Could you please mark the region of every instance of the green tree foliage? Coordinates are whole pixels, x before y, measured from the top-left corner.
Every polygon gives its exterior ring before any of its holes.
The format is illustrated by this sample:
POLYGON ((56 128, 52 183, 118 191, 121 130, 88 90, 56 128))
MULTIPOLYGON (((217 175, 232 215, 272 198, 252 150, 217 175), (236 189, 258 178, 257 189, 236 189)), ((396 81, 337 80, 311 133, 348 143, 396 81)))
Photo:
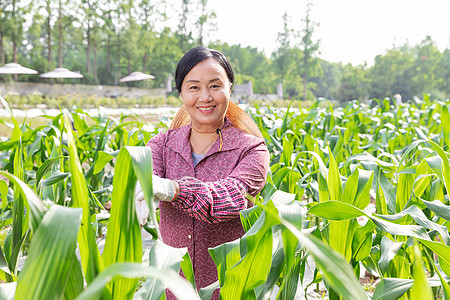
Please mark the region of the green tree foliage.
MULTIPOLYGON (((405 101, 421 96, 425 93, 440 98, 450 97, 450 55, 449 48, 443 51, 437 48, 431 37, 427 36, 418 45, 412 46, 407 44, 394 46, 376 57, 373 64, 355 66, 327 61, 318 57, 319 43, 314 40, 314 31, 317 25, 311 18, 312 1, 308 1, 302 25, 302 30, 294 29, 287 13, 282 16, 283 29, 278 33, 276 50, 268 56, 263 51, 249 46, 233 45, 214 39, 216 13, 209 8, 207 0, 184 0, 174 9, 173 2, 165 0, 37 0, 33 1, 1 0, 0 5, 0 59, 2 65, 14 61, 43 73, 60 66, 81 72, 85 77, 79 82, 90 84, 115 85, 121 77, 133 71, 142 71, 156 76, 155 80, 130 84, 131 86, 152 87, 164 87, 169 74, 173 75, 177 62, 186 51, 200 44, 222 51, 229 59, 236 74, 236 85, 252 81, 254 94, 275 94, 277 85, 283 83, 285 98, 303 99, 324 98, 343 101, 390 97, 400 93, 405 101), (174 11, 178 22, 177 28, 169 28, 166 23, 169 13, 174 11)), ((18 76, 21 81, 44 81, 37 76, 18 76)), ((11 75, 0 75, 0 81, 13 80, 11 75)))

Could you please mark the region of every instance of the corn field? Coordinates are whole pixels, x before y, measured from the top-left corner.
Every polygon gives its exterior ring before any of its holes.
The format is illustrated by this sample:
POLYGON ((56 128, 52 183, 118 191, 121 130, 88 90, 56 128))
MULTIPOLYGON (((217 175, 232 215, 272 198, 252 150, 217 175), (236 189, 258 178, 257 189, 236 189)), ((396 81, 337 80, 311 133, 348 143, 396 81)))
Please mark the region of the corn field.
MULTIPOLYGON (((379 101, 373 107, 354 101, 343 107, 334 107, 326 101, 318 101, 310 108, 286 108, 252 107, 249 112, 261 130, 271 154, 271 164, 266 185, 260 194, 252 200, 257 205, 241 212, 241 220, 246 232, 242 238, 209 250, 218 270, 218 282, 197 291, 187 249, 178 249, 167 246, 159 236, 158 211, 152 197, 152 164, 150 148, 144 146, 151 137, 167 129, 168 120, 161 120, 157 127, 142 123, 138 117, 124 115, 118 118, 106 116, 91 117, 78 108, 48 118, 48 124, 32 129, 25 121, 19 124, 11 112, 12 124, 0 120, 0 126, 11 127, 12 135, 0 143, 1 246, 0 251, 0 299, 165 299, 164 290, 169 289, 180 299, 210 299, 213 291, 220 287, 221 299, 295 299, 310 261, 314 260, 313 281, 304 287, 323 285, 327 299, 450 299, 450 212, 449 199, 450 177, 450 124, 449 101, 431 99, 425 96, 422 100, 391 107, 388 99, 379 101), (155 239, 150 249, 144 249, 133 200, 136 181, 139 180, 150 208, 150 219, 144 227, 155 239), (365 288, 358 280, 364 270, 379 280, 372 290, 365 288), (105 238, 104 248, 101 252, 96 242, 105 238), (18 261, 26 257, 21 267, 18 261), (181 268, 185 277, 178 275, 181 268)), ((8 108, 8 103, 1 98, 3 105, 8 108)))

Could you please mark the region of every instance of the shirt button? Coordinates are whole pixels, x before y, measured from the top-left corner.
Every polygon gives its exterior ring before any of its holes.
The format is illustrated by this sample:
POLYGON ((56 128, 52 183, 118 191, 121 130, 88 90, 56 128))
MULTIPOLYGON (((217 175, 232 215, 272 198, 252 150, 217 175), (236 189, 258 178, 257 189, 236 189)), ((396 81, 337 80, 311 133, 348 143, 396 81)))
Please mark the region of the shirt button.
POLYGON ((190 235, 188 235, 188 238, 191 239, 193 237, 190 235))

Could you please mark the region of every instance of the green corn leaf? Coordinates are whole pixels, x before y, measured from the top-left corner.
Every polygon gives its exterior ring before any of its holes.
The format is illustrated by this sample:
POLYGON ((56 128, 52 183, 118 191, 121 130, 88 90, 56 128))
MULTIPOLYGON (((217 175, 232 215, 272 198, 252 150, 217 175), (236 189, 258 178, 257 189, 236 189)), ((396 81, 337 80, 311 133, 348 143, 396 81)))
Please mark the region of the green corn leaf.
POLYGON ((69 173, 63 173, 58 170, 49 177, 48 178, 41 181, 42 186, 50 186, 54 184, 58 183, 65 180, 69 175, 69 173))
POLYGON ((279 218, 276 213, 269 211, 270 214, 276 218, 294 234, 300 241, 303 247, 307 249, 310 255, 314 258, 316 265, 323 273, 324 278, 335 291, 339 291, 344 299, 368 299, 359 282, 354 275, 353 270, 342 255, 334 251, 320 240, 313 236, 308 236, 304 234, 296 227, 287 221, 279 218))
POLYGON ((449 236, 447 227, 438 224, 428 219, 421 209, 415 206, 411 206, 399 213, 394 215, 380 215, 378 216, 384 219, 393 221, 402 219, 406 216, 410 216, 417 224, 427 229, 436 230, 441 236, 445 244, 449 244, 450 240, 450 236, 449 236))
POLYGON ((379 267, 383 274, 387 273, 389 269, 389 264, 392 259, 393 259, 400 249, 404 243, 400 242, 394 242, 385 236, 383 236, 380 244, 381 256, 379 261, 378 262, 379 267))
POLYGON ((0 199, 2 203, 2 209, 4 212, 8 203, 7 194, 8 196, 8 185, 5 180, 0 180, 0 199))
POLYGON ((415 239, 414 241, 413 250, 413 265, 412 276, 414 280, 414 284, 411 288, 410 295, 411 299, 415 299, 432 300, 434 299, 432 291, 430 286, 427 281, 427 277, 424 270, 424 266, 422 262, 421 253, 418 243, 415 239))
POLYGON ((441 122, 443 137, 444 143, 448 146, 450 146, 450 140, 449 142, 450 132, 450 116, 449 111, 447 105, 443 105, 442 107, 441 118, 441 122))
POLYGON ((353 235, 352 245, 353 261, 361 261, 369 256, 371 251, 373 239, 372 233, 376 226, 373 222, 367 222, 365 226, 356 229, 353 235))
POLYGON ((64 293, 64 289, 72 267, 72 264, 77 263, 75 255, 76 243, 82 215, 81 209, 69 208, 53 205, 45 215, 33 237, 28 257, 23 269, 19 275, 15 299, 60 299, 64 293), (38 279, 35 274, 39 274, 38 279))
POLYGON ((218 275, 219 282, 220 286, 223 286, 225 281, 225 274, 227 270, 232 268, 236 263, 240 261, 241 258, 239 244, 239 239, 234 241, 230 242, 208 249, 211 256, 217 267, 218 275))
POLYGON ((439 257, 439 261, 441 269, 442 269, 447 276, 450 276, 450 246, 445 245, 440 243, 428 240, 423 239, 419 239, 420 242, 432 251, 439 257))
MULTIPOLYGON (((155 241, 150 250, 149 257, 150 266, 154 267, 161 270, 171 269, 178 273, 180 269, 180 264, 184 256, 187 252, 187 248, 174 248, 165 244, 159 239, 155 241)), ((136 294, 135 293, 134 299, 160 299, 164 292, 166 288, 161 281, 152 278, 148 278, 146 281, 136 294)))
POLYGON ((329 167, 329 171, 327 179, 327 183, 330 197, 330 200, 341 200, 342 196, 342 183, 340 178, 340 174, 335 160, 333 156, 330 148, 328 146, 328 150, 330 158, 329 167))
POLYGON ((199 295, 201 300, 209 300, 212 298, 214 291, 220 287, 219 282, 218 280, 208 286, 205 287, 200 289, 199 291, 199 295))
POLYGON ((450 206, 444 204, 440 201, 439 200, 435 200, 431 202, 421 199, 424 204, 432 211, 437 215, 444 219, 448 221, 450 221, 450 206))
MULTIPOLYGON (((142 243, 141 230, 135 208, 135 187, 138 178, 144 194, 144 197, 149 206, 154 225, 159 237, 161 237, 155 213, 155 208, 152 197, 152 162, 151 147, 125 147, 120 150, 115 167, 115 175, 113 181, 113 185, 111 213, 108 225, 108 233, 106 237, 103 259, 105 267, 116 263, 127 262, 140 262, 142 259, 142 243)), ((138 282, 136 278, 126 278, 118 277, 108 285, 114 292, 115 297, 126 299, 135 288, 138 282)))
POLYGON ((29 225, 32 231, 37 231, 36 230, 44 215, 47 210, 46 206, 42 202, 36 195, 32 189, 25 183, 21 180, 15 176, 7 172, 1 171, 0 170, 0 174, 6 177, 18 187, 19 192, 24 195, 25 202, 24 202, 27 210, 30 214, 29 225))
POLYGON ((278 239, 278 245, 275 249, 275 253, 273 253, 272 258, 272 263, 267 280, 263 285, 255 289, 257 298, 260 299, 269 299, 270 295, 271 295, 276 283, 279 279, 282 272, 285 266, 285 260, 283 243, 282 239, 278 239))
POLYGON ((41 166, 40 165, 36 173, 36 181, 35 185, 39 194, 40 184, 40 183, 45 174, 49 172, 52 168, 54 165, 59 163, 61 159, 66 158, 68 158, 65 156, 55 156, 57 157, 52 157, 43 162, 41 166))
POLYGON ((448 194, 450 187, 450 163, 446 153, 445 152, 439 145, 434 142, 430 140, 427 142, 430 143, 434 150, 438 154, 442 161, 442 175, 444 180, 444 184, 448 194))
POLYGON ((392 278, 383 278, 377 286, 373 295, 372 300, 395 300, 400 298, 404 294, 413 286, 414 280, 410 279, 392 278))
POLYGON ((82 218, 81 227, 78 236, 78 246, 80 253, 82 267, 86 280, 88 284, 92 281, 103 268, 103 263, 96 241, 95 233, 91 225, 91 221, 89 197, 89 192, 86 181, 84 177, 80 162, 78 157, 76 143, 72 133, 72 129, 69 117, 65 115, 65 128, 67 132, 67 136, 69 155, 69 163, 72 185, 72 199, 74 207, 82 208, 82 218))
MULTIPOLYGON (((170 269, 162 270, 152 266, 144 266, 139 263, 116 263, 105 268, 91 283, 86 290, 77 297, 76 300, 84 300, 101 299, 102 292, 107 284, 118 277, 122 277, 130 279, 137 279, 141 277, 150 277, 163 283, 178 299, 195 300, 200 299, 195 289, 183 278, 178 275, 178 273, 170 269)), ((132 293, 128 296, 131 297, 132 293)), ((124 299, 119 297, 118 299, 124 299)))
MULTIPOLYGON (((274 218, 270 217, 266 213, 262 213, 259 219, 252 227, 241 239, 241 244, 245 239, 246 251, 245 255, 241 252, 242 259, 234 266, 226 272, 224 283, 221 289, 221 295, 227 299, 256 299, 256 295, 254 289, 265 282, 269 273, 272 254, 272 246, 273 240, 271 227, 276 224, 274 218)), ((267 206, 273 206, 273 202, 269 201, 267 206)))
POLYGON ((98 154, 98 155, 94 163, 93 175, 94 174, 96 174, 102 171, 106 165, 107 164, 114 158, 114 155, 103 151, 99 151, 98 154))
POLYGON ((339 221, 340 220, 347 220, 359 217, 365 215, 363 211, 351 205, 341 201, 330 200, 326 202, 320 203, 312 207, 308 211, 308 213, 314 215, 331 220, 339 221))

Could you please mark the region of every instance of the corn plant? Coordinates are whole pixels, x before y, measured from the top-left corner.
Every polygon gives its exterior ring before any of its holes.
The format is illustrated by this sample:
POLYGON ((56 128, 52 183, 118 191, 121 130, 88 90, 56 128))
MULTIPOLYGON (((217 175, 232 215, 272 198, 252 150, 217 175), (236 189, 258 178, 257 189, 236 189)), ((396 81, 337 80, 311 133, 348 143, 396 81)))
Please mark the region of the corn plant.
POLYGON ((210 299, 214 290, 219 288, 222 299, 294 299, 302 290, 306 295, 311 285, 324 286, 330 299, 450 299, 450 238, 448 232, 450 217, 448 189, 450 182, 449 144, 450 118, 447 101, 433 101, 425 95, 424 99, 394 107, 387 99, 377 100, 373 106, 353 101, 344 107, 334 107, 328 101, 318 101, 308 108, 296 107, 293 101, 287 109, 256 107, 249 111, 260 128, 271 155, 270 169, 264 190, 252 200, 255 206, 241 212, 241 221, 246 233, 240 239, 209 249, 218 271, 218 282, 197 291, 191 261, 186 249, 175 249, 165 244, 159 235, 157 210, 152 200, 151 167, 151 151, 145 144, 153 135, 167 128, 165 120, 154 126, 142 124, 137 116, 110 117, 106 116, 91 117, 79 109, 63 112, 55 117, 48 117, 49 124, 32 129, 25 121, 21 125, 12 117, 13 124, 1 123, 12 128, 12 135, 0 143, 0 194, 2 201, 2 228, 8 232, 0 251, 0 294, 3 298, 136 299, 162 299, 167 287, 181 299, 210 299), (137 179, 141 182, 146 200, 150 207, 151 218, 144 227, 156 239, 150 249, 142 249, 141 227, 137 222, 134 205, 134 189, 137 179), (379 278, 371 291, 365 291, 358 279, 364 270, 379 278), (312 282, 304 281, 310 260, 314 261, 312 282), (102 252, 97 245, 98 239, 105 239, 105 247, 102 252), (144 250, 148 250, 148 265, 142 261, 144 250), (22 254, 27 256, 22 268, 19 263, 22 254), (178 275, 182 269, 185 279, 178 275))

